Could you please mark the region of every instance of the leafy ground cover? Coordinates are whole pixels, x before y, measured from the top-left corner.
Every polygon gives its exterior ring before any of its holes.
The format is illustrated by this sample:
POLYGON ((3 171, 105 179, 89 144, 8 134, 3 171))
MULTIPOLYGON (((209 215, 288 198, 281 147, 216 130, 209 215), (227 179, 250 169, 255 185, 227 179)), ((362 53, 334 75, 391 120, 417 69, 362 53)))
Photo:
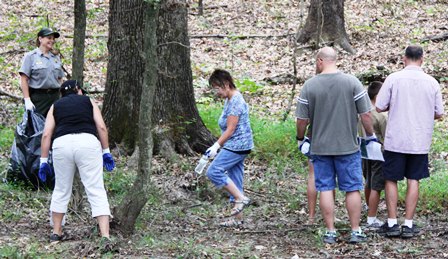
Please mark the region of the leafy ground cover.
MULTIPOLYGON (((178 258, 207 257, 292 258, 340 257, 433 258, 448 257, 447 182, 447 127, 445 122, 438 122, 431 154, 431 178, 422 182, 422 192, 416 220, 422 230, 418 237, 408 241, 381 238, 370 230, 368 243, 353 246, 344 241, 350 231, 341 193, 337 192, 337 226, 341 234, 341 242, 332 246, 324 246, 320 240, 324 228, 321 219, 314 225, 306 225, 306 162, 295 152, 293 116, 282 123, 280 119, 289 104, 290 84, 269 85, 265 78, 291 73, 293 44, 288 34, 294 34, 302 20, 300 1, 230 1, 205 2, 205 6, 221 6, 217 9, 205 9, 204 16, 195 15, 195 3, 191 3, 190 25, 191 45, 195 91, 203 119, 212 132, 217 133, 216 122, 220 109, 205 89, 209 73, 217 67, 231 70, 252 108, 252 119, 257 147, 248 160, 246 166, 246 192, 256 203, 247 210, 245 228, 223 230, 216 226, 229 211, 226 196, 214 189, 204 176, 197 178, 191 173, 199 157, 182 157, 176 164, 170 164, 157 157, 153 161, 154 167, 153 178, 154 191, 137 224, 136 234, 126 239, 115 232, 117 252, 101 255, 98 250, 99 240, 94 222, 89 217, 88 203, 82 211, 70 210, 66 227, 67 241, 51 246, 47 241, 51 229, 48 222, 49 192, 34 192, 19 186, 0 184, 0 256, 9 258, 58 257, 135 257, 178 258), (279 37, 239 39, 232 37, 224 39, 195 36, 212 34, 241 35, 273 35, 279 37)), ((377 73, 377 66, 383 66, 390 71, 401 69, 400 56, 407 44, 420 42, 425 37, 447 32, 446 1, 346 1, 346 24, 353 46, 357 51, 355 55, 340 53, 340 70, 354 74, 377 73)), ((0 33, 0 66, 1 90, 20 96, 17 73, 24 52, 33 48, 32 43, 38 27, 46 24, 47 14, 52 26, 62 30, 62 36, 58 43, 63 53, 65 67, 70 71, 73 24, 73 1, 65 0, 35 1, 21 1, 4 0, 0 4, 3 11, 0 20, 3 29, 0 33)), ((107 0, 89 0, 88 5, 88 35, 86 57, 86 79, 91 90, 104 90, 107 59, 107 0)), ((0 171, 4 173, 8 160, 8 152, 12 142, 14 126, 20 118, 20 104, 1 95, 0 118, 0 171)), ((106 174, 106 182, 112 205, 117 204, 132 182, 135 157, 123 157, 114 149, 118 164, 116 172, 106 174)), ((426 53, 424 70, 440 78, 446 103, 448 41, 423 43, 426 53)), ((298 76, 304 80, 314 74, 314 49, 302 48, 298 54, 298 76)), ((382 219, 386 218, 385 204, 381 202, 379 214, 382 219)), ((302 11, 306 18, 306 7, 302 11)), ((402 195, 404 185, 400 185, 402 195)))

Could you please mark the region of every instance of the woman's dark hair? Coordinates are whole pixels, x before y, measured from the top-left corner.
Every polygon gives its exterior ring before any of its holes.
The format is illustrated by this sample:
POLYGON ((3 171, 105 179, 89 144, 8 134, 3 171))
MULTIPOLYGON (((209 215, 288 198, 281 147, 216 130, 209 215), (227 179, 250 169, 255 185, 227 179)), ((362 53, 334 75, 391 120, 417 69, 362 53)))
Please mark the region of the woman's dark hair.
MULTIPOLYGON (((60 51, 56 49, 51 49, 53 50, 50 50, 51 53, 55 55, 60 55, 60 51)), ((36 41, 36 47, 40 48, 38 47, 40 47, 40 42, 39 38, 40 36, 37 36, 36 41)), ((44 37, 46 36, 41 36, 43 37, 44 37)), ((62 59, 62 54, 61 57, 62 59)))
POLYGON ((226 83, 228 83, 230 89, 236 89, 236 87, 233 81, 233 79, 229 72, 225 70, 220 69, 216 69, 212 74, 209 79, 209 84, 211 88, 213 85, 217 85, 222 88, 224 88, 226 83))
POLYGON ((374 99, 376 95, 378 95, 379 92, 381 88, 383 83, 379 81, 375 81, 371 82, 367 90, 369 97, 372 101, 374 99))

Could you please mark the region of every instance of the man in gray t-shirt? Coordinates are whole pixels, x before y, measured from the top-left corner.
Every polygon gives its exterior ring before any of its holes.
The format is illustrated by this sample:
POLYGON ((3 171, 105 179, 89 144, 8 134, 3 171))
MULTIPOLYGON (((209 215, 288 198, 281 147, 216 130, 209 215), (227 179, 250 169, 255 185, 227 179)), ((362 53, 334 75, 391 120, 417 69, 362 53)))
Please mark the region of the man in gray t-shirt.
POLYGON ((297 138, 299 146, 303 143, 305 130, 308 123, 312 124, 312 138, 310 150, 315 171, 315 182, 316 188, 320 193, 320 205, 327 229, 324 238, 324 243, 336 243, 336 231, 334 225, 334 196, 333 191, 336 186, 336 177, 340 191, 346 192, 346 202, 352 230, 350 242, 355 243, 364 241, 366 237, 359 227, 361 208, 361 196, 359 191, 363 189, 363 183, 360 152, 357 137, 357 130, 358 114, 360 116, 368 138, 374 141, 373 129, 370 114, 370 101, 364 88, 356 77, 339 72, 336 66, 337 56, 335 50, 329 47, 325 47, 318 52, 316 60, 316 76, 306 81, 299 98, 296 112, 297 124, 297 138))

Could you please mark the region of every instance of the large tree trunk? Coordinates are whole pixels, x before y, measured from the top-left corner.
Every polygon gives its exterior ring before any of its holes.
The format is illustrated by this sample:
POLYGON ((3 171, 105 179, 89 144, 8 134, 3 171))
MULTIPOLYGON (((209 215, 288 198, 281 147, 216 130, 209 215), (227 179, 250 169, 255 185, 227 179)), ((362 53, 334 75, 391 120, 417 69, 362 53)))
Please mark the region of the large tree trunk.
POLYGON ((109 59, 107 71, 107 78, 103 112, 106 124, 108 125, 110 141, 112 146, 122 143, 128 153, 133 152, 138 134, 138 123, 140 103, 144 73, 144 61, 142 56, 144 16, 144 0, 128 0, 124 1, 116 0, 110 0, 109 23, 109 37, 108 41, 109 59))
POLYGON ((298 38, 298 42, 305 43, 311 40, 314 40, 317 48, 319 47, 319 43, 321 40, 326 41, 333 41, 341 46, 345 50, 350 53, 354 53, 355 52, 351 46, 345 29, 344 10, 344 0, 311 0, 307 19, 305 25, 298 38))
POLYGON ((151 163, 153 150, 151 112, 153 106, 154 94, 157 83, 157 65, 158 61, 157 54, 156 22, 157 16, 157 6, 150 4, 145 4, 145 18, 144 45, 145 67, 140 107, 139 128, 139 159, 137 175, 132 188, 131 187, 121 203, 114 211, 115 219, 118 224, 118 229, 127 236, 133 232, 136 220, 149 197, 150 191, 150 179, 151 163))
POLYGON ((187 5, 185 0, 163 0, 161 4, 158 21, 157 32, 159 64, 159 74, 158 85, 156 91, 156 98, 153 110, 153 121, 158 123, 156 130, 155 143, 156 151, 169 158, 173 153, 192 154, 192 150, 203 152, 214 140, 200 118, 195 102, 190 57, 190 46, 188 34, 187 11, 187 5))
MULTIPOLYGON (((156 91, 152 118, 155 123, 154 151, 170 158, 176 153, 192 154, 192 150, 202 152, 213 142, 214 138, 204 125, 199 115, 195 102, 190 57, 187 18, 187 8, 185 0, 162 0, 157 23, 157 33, 159 64, 159 78, 156 91)), ((125 1, 111 0, 109 23, 110 29, 108 45, 110 56, 103 113, 110 132, 111 145, 123 143, 128 153, 133 153, 138 133, 138 117, 144 66, 140 53, 142 49, 142 37, 143 19, 142 8, 143 0, 133 0, 125 1)))

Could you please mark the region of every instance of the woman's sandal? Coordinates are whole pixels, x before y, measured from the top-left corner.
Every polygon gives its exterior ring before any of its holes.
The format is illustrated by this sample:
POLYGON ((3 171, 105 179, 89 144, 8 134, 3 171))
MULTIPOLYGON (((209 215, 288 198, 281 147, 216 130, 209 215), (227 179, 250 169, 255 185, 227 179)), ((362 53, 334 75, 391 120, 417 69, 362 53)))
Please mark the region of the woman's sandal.
POLYGON ((231 213, 229 216, 234 216, 240 213, 244 210, 244 208, 250 205, 251 201, 248 197, 246 197, 241 201, 236 201, 234 202, 235 206, 232 208, 231 213))
POLYGON ((227 220, 218 224, 220 225, 218 226, 226 228, 235 227, 235 228, 242 227, 244 223, 244 221, 243 220, 239 221, 238 221, 233 218, 228 220, 227 220))

